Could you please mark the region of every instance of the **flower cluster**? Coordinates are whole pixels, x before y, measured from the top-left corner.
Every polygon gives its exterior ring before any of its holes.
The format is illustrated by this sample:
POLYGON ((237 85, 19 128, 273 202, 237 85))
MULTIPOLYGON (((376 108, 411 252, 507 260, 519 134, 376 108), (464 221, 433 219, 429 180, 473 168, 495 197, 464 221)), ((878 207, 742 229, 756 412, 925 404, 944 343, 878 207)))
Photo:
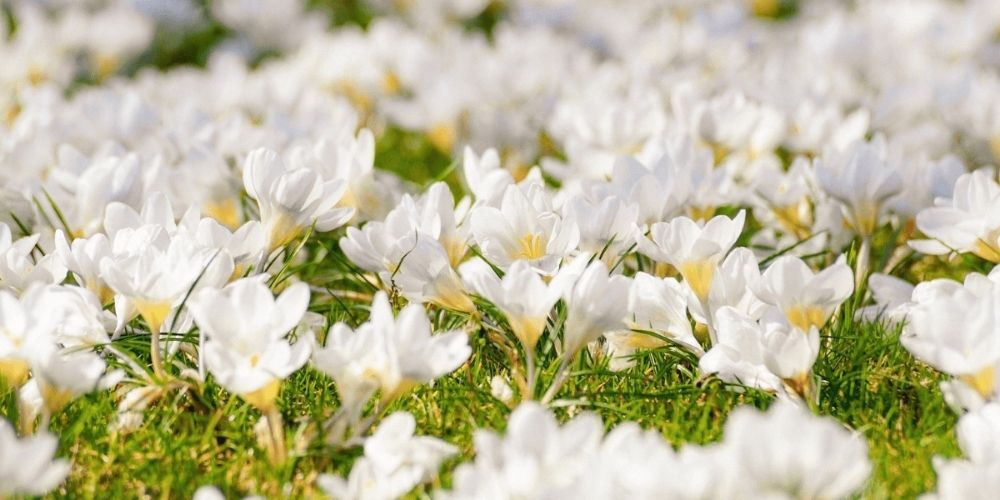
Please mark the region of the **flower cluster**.
POLYGON ((73 473, 69 462, 58 458, 54 423, 76 399, 98 392, 118 404, 108 431, 127 439, 172 400, 180 407, 245 404, 258 421, 254 438, 274 466, 289 466, 308 449, 355 459, 347 474, 308 475, 313 486, 336 498, 396 498, 417 489, 445 498, 844 498, 864 492, 872 467, 864 437, 838 423, 822 391, 838 375, 817 368, 840 353, 843 337, 878 322, 916 359, 941 373, 940 393, 959 416, 956 433, 965 459, 934 459, 941 499, 1000 494, 1000 269, 1000 186, 995 165, 1000 157, 1000 4, 994 0, 765 1, 365 0, 365 27, 333 26, 341 21, 303 0, 15 0, 0 7, 0 399, 13 411, 0 418, 0 496, 48 493, 73 473), (767 411, 742 406, 729 414, 720 443, 675 447, 658 433, 629 421, 608 431, 588 406, 587 377, 635 376, 656 385, 645 360, 669 358, 701 384, 775 400, 767 411), (460 380, 469 393, 489 393, 510 416, 504 436, 480 428, 472 446, 427 435, 406 407, 412 395, 435 399, 436 383, 460 380), (309 376, 336 395, 336 404, 312 415, 294 414, 287 401, 309 376), (300 426, 290 444, 286 418, 300 426))

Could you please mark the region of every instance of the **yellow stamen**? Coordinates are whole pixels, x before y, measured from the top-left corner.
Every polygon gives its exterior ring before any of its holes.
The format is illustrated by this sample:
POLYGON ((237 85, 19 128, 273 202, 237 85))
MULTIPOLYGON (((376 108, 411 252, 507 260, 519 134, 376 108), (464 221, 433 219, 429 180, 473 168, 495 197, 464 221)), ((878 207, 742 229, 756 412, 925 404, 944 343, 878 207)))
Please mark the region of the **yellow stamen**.
POLYGON ((530 233, 521 236, 518 242, 518 247, 515 252, 511 257, 514 259, 536 260, 546 256, 547 240, 541 233, 530 233))

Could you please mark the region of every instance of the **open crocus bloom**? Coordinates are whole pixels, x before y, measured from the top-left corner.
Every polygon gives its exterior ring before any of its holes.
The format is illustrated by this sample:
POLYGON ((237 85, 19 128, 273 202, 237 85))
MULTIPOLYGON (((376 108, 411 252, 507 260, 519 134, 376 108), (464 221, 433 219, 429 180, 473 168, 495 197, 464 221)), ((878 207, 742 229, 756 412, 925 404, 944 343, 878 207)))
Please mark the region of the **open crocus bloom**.
POLYGON ((639 251, 658 262, 671 264, 684 277, 684 282, 702 303, 707 301, 717 267, 735 243, 743 229, 745 212, 740 211, 735 218, 718 215, 706 223, 700 224, 689 218, 681 216, 669 222, 654 224, 650 231, 650 240, 643 236, 636 236, 639 251))
POLYGON ((760 300, 778 308, 793 326, 803 331, 823 326, 836 308, 850 296, 854 289, 854 275, 842 256, 831 266, 815 274, 807 264, 797 257, 783 256, 775 260, 763 273, 760 281, 753 286, 754 292, 760 300))
POLYGON ((244 171, 244 185, 248 194, 257 201, 261 221, 267 235, 267 248, 272 251, 293 241, 314 224, 317 231, 324 232, 332 230, 346 223, 354 214, 354 208, 337 206, 348 187, 343 180, 324 181, 317 173, 310 169, 289 167, 282 162, 274 151, 259 149, 250 153, 244 171))
POLYGON ((415 385, 429 382, 458 368, 471 354, 467 333, 460 331, 452 331, 432 336, 431 326, 424 308, 418 304, 409 304, 395 317, 386 295, 380 292, 373 299, 370 320, 354 330, 341 323, 334 325, 328 335, 326 346, 316 349, 313 359, 316 368, 333 377, 347 398, 345 405, 358 404, 357 398, 366 399, 365 388, 380 388, 383 401, 390 402, 407 392, 415 385))
POLYGON ((309 302, 309 288, 303 283, 293 284, 276 298, 260 279, 247 278, 234 282, 222 289, 205 289, 194 297, 190 306, 196 322, 206 335, 205 352, 205 365, 224 388, 243 397, 249 402, 262 410, 269 410, 273 405, 282 380, 305 364, 311 352, 312 342, 310 338, 300 338, 291 345, 286 337, 302 320, 309 302))

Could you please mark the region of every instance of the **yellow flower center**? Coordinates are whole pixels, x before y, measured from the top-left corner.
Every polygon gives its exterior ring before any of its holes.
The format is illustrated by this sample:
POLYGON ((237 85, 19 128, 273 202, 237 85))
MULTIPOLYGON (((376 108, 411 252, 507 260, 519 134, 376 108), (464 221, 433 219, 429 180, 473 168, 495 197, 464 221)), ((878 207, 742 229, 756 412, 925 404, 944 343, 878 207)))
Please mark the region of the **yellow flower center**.
POLYGON ((798 203, 794 203, 781 207, 772 207, 772 211, 783 228, 797 238, 801 240, 809 237, 811 224, 811 214, 808 213, 808 200, 803 200, 798 203), (803 205, 806 205, 806 210, 803 210, 803 205))
POLYGON ((29 365, 25 360, 14 358, 0 359, 0 377, 10 388, 18 388, 27 381, 29 373, 29 365))
POLYGON ((710 292, 715 270, 715 263, 706 260, 684 262, 681 266, 680 272, 688 286, 692 289, 701 302, 706 303, 710 292))
POLYGON ((154 301, 142 299, 135 300, 135 305, 140 314, 146 322, 149 327, 151 332, 159 332, 165 320, 172 310, 172 304, 168 301, 154 301))
POLYGON ((454 125, 447 123, 439 123, 432 127, 427 133, 428 140, 440 151, 446 153, 450 153, 456 140, 456 131, 454 125))
POLYGON ((508 316, 508 321, 514 334, 528 350, 533 350, 537 344, 538 340, 544 329, 546 322, 546 317, 518 317, 508 316))
POLYGON ((237 201, 233 198, 227 198, 220 201, 210 201, 202 207, 205 214, 230 229, 234 229, 238 228, 241 222, 240 210, 237 201))
POLYGON ((546 256, 547 239, 541 233, 530 233, 521 236, 518 242, 518 246, 511 258, 515 259, 536 260, 546 256))
POLYGON ((825 312, 821 307, 813 305, 796 305, 786 309, 785 314, 790 324, 807 333, 813 325, 818 328, 822 327, 826 321, 826 316, 825 312))
POLYGON ((402 89, 402 85, 397 75, 391 71, 387 71, 383 77, 381 84, 383 92, 388 95, 397 95, 402 89))
POLYGON ((247 394, 242 395, 243 399, 262 412, 267 412, 273 408, 280 389, 281 381, 278 379, 273 379, 261 388, 247 394))
POLYGON ((989 365, 978 372, 974 374, 960 376, 959 379, 974 389, 984 398, 988 398, 994 392, 995 378, 995 365, 989 365))

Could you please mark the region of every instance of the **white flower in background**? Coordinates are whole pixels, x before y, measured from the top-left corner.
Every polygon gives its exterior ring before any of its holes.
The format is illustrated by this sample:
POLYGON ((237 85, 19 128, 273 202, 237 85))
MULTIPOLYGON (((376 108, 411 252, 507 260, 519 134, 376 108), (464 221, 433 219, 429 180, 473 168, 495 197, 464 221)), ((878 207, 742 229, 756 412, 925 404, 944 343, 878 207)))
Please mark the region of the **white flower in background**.
POLYGON ((726 422, 724 433, 724 444, 731 460, 738 468, 739 485, 733 493, 736 498, 847 498, 859 492, 864 485, 871 471, 867 447, 863 437, 846 429, 832 419, 814 416, 804 408, 792 403, 777 400, 766 413, 746 407, 734 410, 726 422))
POLYGON ((10 227, 0 223, 0 288, 4 288, 21 294, 33 284, 56 284, 61 282, 66 278, 67 270, 60 258, 53 254, 44 255, 36 249, 41 235, 37 234, 14 240, 10 227))
POLYGON ((821 328, 827 321, 838 306, 852 295, 854 288, 854 276, 843 255, 832 265, 815 274, 803 260, 793 256, 782 256, 773 261, 762 274, 759 282, 751 285, 756 296, 763 302, 776 307, 784 314, 790 324, 805 332, 812 327, 821 328))
POLYGON ((70 472, 70 463, 62 459, 54 459, 59 441, 56 437, 46 432, 19 439, 16 435, 12 426, 4 419, 0 417, 0 495, 44 495, 56 488, 70 472))
POLYGON ((476 203, 495 207, 499 207, 506 188, 515 183, 513 176, 506 170, 501 167, 500 158, 495 149, 488 149, 478 156, 470 147, 465 147, 463 154, 463 167, 464 179, 476 203))
POLYGON ((248 38, 261 49, 291 49, 303 41, 310 34, 315 33, 321 29, 325 21, 322 16, 311 15, 303 0, 221 0, 213 3, 211 11, 222 23, 248 38), (297 26, 294 30, 286 29, 290 26, 297 26))
POLYGON ((416 423, 412 415, 404 412, 396 412, 382 420, 376 432, 364 441, 364 454, 354 465, 347 479, 328 474, 321 475, 316 482, 324 492, 334 498, 351 499, 392 499, 403 495, 419 484, 429 482, 436 476, 442 461, 458 452, 457 448, 435 437, 415 435, 416 423))
POLYGON ((579 250, 598 256, 611 267, 634 243, 635 226, 638 220, 638 205, 626 202, 614 197, 609 197, 594 203, 584 197, 574 197, 565 204, 563 209, 566 219, 576 221, 580 233, 579 250))
POLYGON ((395 318, 386 294, 379 292, 372 301, 370 320, 353 330, 339 322, 330 329, 325 346, 316 349, 313 355, 313 363, 316 368, 332 377, 340 390, 346 407, 365 401, 376 388, 381 390, 381 397, 384 402, 390 402, 407 392, 416 385, 429 382, 455 370, 464 363, 471 353, 467 333, 460 331, 452 331, 432 336, 431 325, 423 306, 416 304, 407 305, 395 318))
POLYGON ((554 210, 542 186, 536 182, 525 186, 509 186, 505 191, 499 208, 488 206, 478 206, 471 212, 469 221, 471 233, 485 258, 502 269, 508 268, 514 261, 525 260, 542 273, 553 274, 562 258, 570 253, 579 243, 579 231, 574 220, 562 217, 554 210))
POLYGON ((102 304, 110 303, 114 298, 114 291, 101 279, 100 264, 101 260, 112 255, 111 241, 106 235, 99 233, 86 238, 78 238, 68 241, 65 234, 60 229, 55 232, 55 249, 54 254, 60 258, 63 264, 73 275, 77 283, 84 287, 96 296, 102 304))
POLYGON ((110 341, 109 333, 115 332, 116 318, 114 314, 104 309, 96 296, 87 289, 76 286, 63 285, 33 286, 22 298, 23 303, 42 317, 59 318, 52 331, 52 339, 65 347, 73 348, 85 346, 95 346, 105 344, 110 341))
POLYGON ((718 266, 735 243, 743 229, 745 213, 741 210, 736 217, 717 216, 702 225, 687 217, 681 216, 668 222, 656 223, 651 227, 649 239, 638 234, 636 240, 640 252, 660 263, 669 263, 679 271, 685 283, 702 303, 707 302, 718 266))
POLYGON ((869 142, 857 141, 844 151, 829 150, 814 163, 817 178, 824 191, 840 203, 845 220, 857 234, 865 238, 870 237, 883 220, 887 206, 887 202, 902 191, 903 187, 902 175, 895 163, 889 160, 884 139, 879 139, 869 142))
POLYGON ((236 281, 222 289, 206 288, 194 295, 189 306, 196 322, 207 338, 203 346, 205 365, 221 385, 263 411, 271 409, 278 394, 281 382, 308 361, 313 342, 311 338, 299 338, 291 345, 286 337, 301 322, 309 304, 309 288, 302 282, 290 286, 276 298, 260 279, 247 278, 236 281))
POLYGON ((631 157, 621 157, 616 161, 612 175, 606 184, 598 184, 592 188, 594 197, 598 199, 613 197, 630 201, 638 206, 638 224, 651 224, 667 220, 679 214, 689 195, 690 187, 690 177, 681 173, 683 163, 691 153, 690 144, 682 143, 678 148, 669 148, 659 159, 648 166, 631 157))
POLYGON ((346 223, 354 214, 354 209, 338 206, 347 188, 347 183, 341 179, 325 180, 317 173, 311 169, 286 165, 273 150, 257 149, 250 153, 246 161, 243 174, 244 186, 249 196, 257 202, 261 222, 267 236, 267 250, 273 251, 293 241, 314 225, 318 232, 330 231, 346 223))
POLYGON ((965 455, 966 459, 949 459, 939 456, 933 457, 933 463, 937 476, 937 488, 934 493, 922 496, 922 498, 941 500, 955 500, 973 498, 988 498, 1000 490, 1000 456, 997 452, 1000 444, 1000 404, 990 403, 978 409, 962 415, 956 427, 959 446, 965 455))
POLYGON ((422 303, 432 303, 445 308, 470 314, 475 313, 475 307, 467 292, 459 275, 451 265, 447 251, 436 240, 420 237, 415 244, 403 257, 394 273, 389 275, 389 282, 395 287, 409 300, 422 303))
POLYGON ((458 499, 491 497, 506 498, 543 498, 586 491, 574 486, 587 474, 601 474, 596 457, 604 432, 600 418, 587 412, 564 425, 559 425, 551 412, 535 403, 522 403, 509 417, 505 435, 501 437, 491 431, 479 430, 475 433, 476 458, 474 462, 460 465, 454 472, 453 491, 441 492, 442 498, 458 499))
POLYGON ((709 333, 714 332, 714 317, 723 307, 732 307, 755 320, 761 318, 769 306, 761 301, 753 292, 752 288, 761 278, 758 262, 752 251, 746 248, 734 248, 721 263, 713 278, 707 304, 703 304, 692 292, 688 305, 693 318, 698 322, 709 325, 709 333), (713 318, 710 322, 707 318, 713 318))
POLYGON ((45 208, 49 219, 56 223, 56 227, 70 231, 73 237, 90 236, 100 232, 105 218, 105 209, 114 202, 121 203, 131 207, 140 207, 144 192, 143 165, 138 155, 134 153, 117 156, 113 154, 88 158, 71 146, 64 145, 59 148, 59 165, 51 174, 55 206, 51 208, 44 198, 41 206, 45 208), (61 217, 70 227, 63 228, 61 217))
POLYGON ((384 215, 398 202, 398 197, 393 195, 388 184, 375 175, 374 159, 375 155, 375 137, 369 129, 361 129, 356 136, 347 133, 322 138, 310 149, 293 150, 291 154, 297 161, 319 174, 325 181, 340 180, 347 184, 347 188, 340 200, 338 205, 355 209, 355 214, 365 220, 384 215))
POLYGON ((861 309, 858 313, 859 317, 869 321, 875 321, 883 319, 893 322, 902 322, 906 317, 911 305, 911 298, 915 287, 908 282, 887 274, 874 273, 868 277, 868 288, 872 292, 875 304, 861 309))
POLYGON ((911 246, 923 253, 939 255, 954 251, 962 253, 969 252, 991 262, 1000 262, 1000 186, 993 177, 993 171, 982 169, 961 176, 956 182, 950 199, 938 199, 933 207, 926 207, 918 213, 916 219, 917 227, 926 235, 936 240, 912 241, 911 246))

